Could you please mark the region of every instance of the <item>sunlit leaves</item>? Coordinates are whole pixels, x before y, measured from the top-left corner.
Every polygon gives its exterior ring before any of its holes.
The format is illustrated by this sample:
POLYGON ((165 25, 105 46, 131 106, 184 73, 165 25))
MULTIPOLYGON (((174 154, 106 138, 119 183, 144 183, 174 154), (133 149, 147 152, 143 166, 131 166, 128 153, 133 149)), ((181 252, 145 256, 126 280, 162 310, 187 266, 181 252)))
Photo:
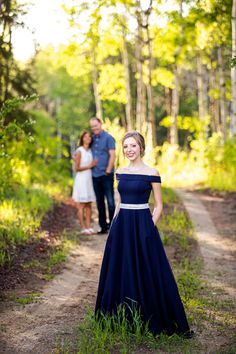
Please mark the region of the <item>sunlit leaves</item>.
POLYGON ((158 84, 159 84, 165 87, 172 88, 173 88, 173 81, 174 77, 173 72, 163 67, 160 67, 153 70, 152 85, 155 86, 158 84))
POLYGON ((97 52, 97 60, 98 62, 102 62, 109 58, 114 57, 119 57, 122 50, 122 40, 121 36, 115 29, 111 27, 101 36, 101 40, 97 52))
MULTIPOLYGON (((201 124, 200 120, 195 117, 187 116, 180 116, 180 114, 177 118, 177 122, 178 128, 183 130, 187 130, 193 133, 198 132, 199 132, 200 128, 201 128, 201 124)), ((169 128, 172 124, 172 119, 171 115, 166 117, 161 120, 160 125, 169 128)))
POLYGON ((6 116, 9 113, 15 110, 21 106, 21 105, 35 100, 38 99, 38 95, 36 94, 31 94, 33 95, 18 97, 16 97, 12 99, 6 100, 0 108, 0 118, 2 118, 6 116))
POLYGON ((112 65, 111 64, 103 65, 101 68, 99 82, 99 92, 102 100, 112 100, 125 104, 127 100, 126 96, 124 76, 124 69, 122 64, 118 63, 112 65))

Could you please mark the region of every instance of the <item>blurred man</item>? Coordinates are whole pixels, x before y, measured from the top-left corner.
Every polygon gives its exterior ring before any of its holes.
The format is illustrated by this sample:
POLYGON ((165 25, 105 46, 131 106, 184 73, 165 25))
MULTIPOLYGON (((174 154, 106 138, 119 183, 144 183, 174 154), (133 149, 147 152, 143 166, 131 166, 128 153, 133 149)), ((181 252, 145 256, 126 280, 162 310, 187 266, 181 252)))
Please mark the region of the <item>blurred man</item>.
POLYGON ((112 221, 115 209, 114 194, 114 189, 113 185, 114 181, 114 173, 115 151, 115 139, 108 133, 102 129, 102 122, 98 117, 93 117, 90 121, 90 126, 93 133, 93 141, 91 149, 92 149, 93 158, 97 160, 97 164, 92 170, 93 184, 96 197, 96 201, 98 210, 99 218, 99 224, 101 229, 97 234, 105 234, 108 230, 112 221), (106 215, 105 198, 107 199, 109 218, 109 223, 107 223, 106 215))

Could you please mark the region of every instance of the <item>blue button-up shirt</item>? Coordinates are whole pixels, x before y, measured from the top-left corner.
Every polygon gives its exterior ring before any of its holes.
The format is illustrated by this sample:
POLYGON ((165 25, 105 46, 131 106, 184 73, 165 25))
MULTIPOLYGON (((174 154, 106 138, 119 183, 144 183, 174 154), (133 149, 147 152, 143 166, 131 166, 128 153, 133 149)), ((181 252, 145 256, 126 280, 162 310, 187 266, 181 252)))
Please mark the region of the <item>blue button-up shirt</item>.
POLYGON ((92 169, 92 173, 93 177, 99 177, 106 174, 106 168, 107 168, 110 155, 109 154, 109 150, 115 149, 115 139, 108 133, 104 131, 101 131, 101 133, 97 135, 93 134, 93 141, 91 149, 92 149, 93 158, 98 160, 98 162, 96 166, 92 169))

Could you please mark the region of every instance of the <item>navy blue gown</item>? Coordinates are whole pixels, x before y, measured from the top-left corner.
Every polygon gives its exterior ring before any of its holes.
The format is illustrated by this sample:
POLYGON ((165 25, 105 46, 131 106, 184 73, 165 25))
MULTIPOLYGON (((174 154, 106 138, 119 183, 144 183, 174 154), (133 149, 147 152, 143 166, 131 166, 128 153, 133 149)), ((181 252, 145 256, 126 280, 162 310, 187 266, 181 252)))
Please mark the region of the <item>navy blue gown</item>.
MULTIPOLYGON (((131 299, 138 304, 144 322, 148 323, 149 330, 155 334, 159 334, 164 332, 170 335, 174 333, 189 333, 189 328, 185 313, 175 280, 163 247, 158 230, 152 220, 152 216, 149 208, 143 209, 123 209, 121 208, 112 223, 108 237, 104 253, 99 282, 95 311, 95 313, 116 313, 117 305, 126 303, 131 299)), ((151 183, 161 183, 160 177, 137 174, 117 174, 118 188, 121 198, 121 203, 130 204, 143 204, 148 202, 152 188, 151 183)))

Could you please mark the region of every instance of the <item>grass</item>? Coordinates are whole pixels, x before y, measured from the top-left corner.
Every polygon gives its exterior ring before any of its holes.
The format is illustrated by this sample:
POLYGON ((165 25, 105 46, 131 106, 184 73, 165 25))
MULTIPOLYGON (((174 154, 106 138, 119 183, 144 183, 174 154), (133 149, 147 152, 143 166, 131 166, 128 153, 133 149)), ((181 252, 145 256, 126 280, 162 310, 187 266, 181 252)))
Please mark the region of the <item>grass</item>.
POLYGON ((22 244, 29 242, 28 241, 39 227, 42 217, 51 206, 52 204, 52 200, 48 194, 39 189, 26 189, 22 187, 15 191, 14 195, 10 195, 8 199, 3 200, 0 204, 0 266, 6 265, 10 266, 15 246, 22 244))
POLYGON ((191 242, 193 242, 193 226, 188 216, 185 211, 180 209, 178 204, 177 208, 178 198, 172 189, 163 187, 162 190, 163 197, 164 209, 162 216, 158 224, 158 228, 160 232, 164 246, 172 246, 179 250, 179 252, 185 255, 191 242))
POLYGON ((161 350, 167 350, 171 353, 188 353, 190 348, 198 348, 198 343, 194 340, 189 341, 180 336, 175 335, 169 336, 162 334, 158 336, 154 336, 148 329, 147 325, 143 324, 139 310, 136 307, 130 308, 125 305, 120 305, 116 315, 107 315, 95 316, 92 309, 87 310, 87 314, 83 322, 77 327, 77 354, 88 354, 92 353, 97 354, 121 353, 123 354, 143 352, 143 350, 155 351, 157 353, 161 350), (130 314, 131 322, 127 318, 127 310, 130 314))
POLYGON ((13 302, 16 304, 22 305, 24 306, 28 304, 37 302, 40 300, 41 294, 41 293, 36 292, 32 292, 32 293, 22 296, 16 295, 15 293, 11 293, 9 296, 5 297, 4 296, 4 301, 8 301, 13 302))
POLYGON ((61 244, 59 248, 54 250, 50 255, 48 260, 47 263, 47 272, 50 273, 55 266, 65 261, 69 252, 70 248, 71 248, 71 244, 69 240, 66 240, 64 239, 61 244))

